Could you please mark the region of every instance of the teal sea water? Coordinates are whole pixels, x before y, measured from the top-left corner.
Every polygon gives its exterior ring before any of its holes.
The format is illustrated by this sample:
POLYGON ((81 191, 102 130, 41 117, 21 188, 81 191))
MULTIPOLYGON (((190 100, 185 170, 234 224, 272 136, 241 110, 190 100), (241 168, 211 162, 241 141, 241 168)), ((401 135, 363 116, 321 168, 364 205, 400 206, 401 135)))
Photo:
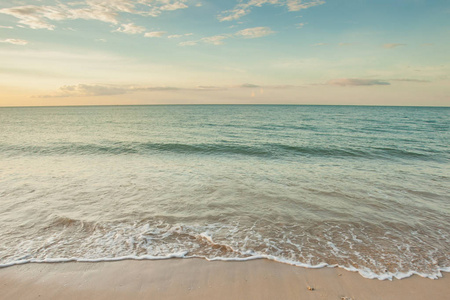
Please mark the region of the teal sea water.
POLYGON ((124 106, 88 107, 0 108, 0 266, 30 262, 78 260, 83 261, 114 260, 127 258, 154 259, 173 257, 203 257, 211 260, 218 259, 244 260, 263 257, 305 267, 337 266, 358 272, 365 277, 382 279, 401 278, 415 274, 436 279, 444 271, 450 271, 450 108, 415 107, 296 106, 231 106, 124 106))

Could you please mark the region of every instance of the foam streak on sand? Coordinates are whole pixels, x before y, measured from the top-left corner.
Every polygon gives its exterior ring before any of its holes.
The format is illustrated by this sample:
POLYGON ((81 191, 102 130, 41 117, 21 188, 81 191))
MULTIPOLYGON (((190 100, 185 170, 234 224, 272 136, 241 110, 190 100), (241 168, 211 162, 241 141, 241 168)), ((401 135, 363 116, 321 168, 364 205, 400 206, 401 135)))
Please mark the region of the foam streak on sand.
POLYGON ((348 267, 337 265, 331 265, 324 263, 313 265, 282 259, 269 255, 255 255, 242 258, 237 258, 219 257, 209 258, 197 255, 191 256, 187 255, 188 252, 181 252, 163 256, 153 256, 149 255, 141 256, 128 256, 108 258, 87 259, 79 258, 52 258, 40 260, 38 259, 20 260, 0 265, 0 268, 4 268, 19 265, 31 263, 63 263, 72 262, 87 263, 110 262, 129 260, 134 260, 138 261, 147 260, 164 260, 176 258, 183 258, 187 259, 198 258, 213 262, 213 261, 234 262, 242 262, 261 259, 264 259, 297 267, 308 268, 306 269, 336 268, 342 269, 351 272, 359 273, 363 277, 369 279, 389 280, 398 279, 402 279, 417 275, 424 278, 435 279, 442 278, 443 276, 442 272, 450 272, 450 267, 440 268, 437 273, 432 275, 413 271, 408 272, 388 273, 379 275, 379 274, 374 273, 369 269, 358 269, 354 267, 348 267))

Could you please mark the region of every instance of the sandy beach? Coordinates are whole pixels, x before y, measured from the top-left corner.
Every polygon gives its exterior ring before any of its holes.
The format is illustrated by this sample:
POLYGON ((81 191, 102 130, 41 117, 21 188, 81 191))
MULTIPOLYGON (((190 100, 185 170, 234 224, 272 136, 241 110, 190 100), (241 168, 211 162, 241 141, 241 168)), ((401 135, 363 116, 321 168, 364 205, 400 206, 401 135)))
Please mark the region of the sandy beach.
POLYGON ((446 274, 438 280, 433 280, 416 276, 401 280, 385 281, 366 279, 355 273, 336 268, 308 269, 262 259, 243 262, 208 261, 200 259, 171 259, 155 261, 134 261, 130 260, 113 262, 85 263, 32 263, 0 269, 0 299, 351 299, 355 300, 386 299, 398 300, 429 299, 446 299, 450 293, 450 277, 446 274))

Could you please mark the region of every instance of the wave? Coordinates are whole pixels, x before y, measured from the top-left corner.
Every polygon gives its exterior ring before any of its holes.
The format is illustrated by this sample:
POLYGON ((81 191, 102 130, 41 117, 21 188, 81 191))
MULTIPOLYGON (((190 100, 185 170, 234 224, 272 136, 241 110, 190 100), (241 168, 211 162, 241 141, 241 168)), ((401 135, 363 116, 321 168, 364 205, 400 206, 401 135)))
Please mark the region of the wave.
POLYGON ((20 155, 127 155, 131 154, 142 155, 148 155, 166 153, 182 155, 236 155, 265 158, 286 158, 302 156, 305 157, 318 157, 368 159, 408 159, 431 160, 446 160, 446 153, 421 149, 404 149, 384 147, 342 147, 336 146, 322 147, 281 144, 255 144, 205 143, 192 144, 178 143, 130 142, 109 142, 102 144, 87 144, 77 143, 46 145, 20 145, 0 144, 0 152, 11 156, 20 155))
POLYGON ((67 217, 62 217, 56 216, 45 229, 48 230, 59 227, 62 228, 69 228, 71 227, 80 228, 84 231, 89 232, 87 233, 92 232, 103 227, 98 223, 96 222, 80 220, 74 219, 67 217))
POLYGON ((441 277, 443 272, 450 272, 449 260, 445 253, 446 244, 424 247, 430 243, 415 236, 415 240, 410 240, 388 231, 382 236, 367 235, 370 225, 359 228, 349 224, 336 227, 330 224, 322 230, 308 230, 304 228, 297 228, 294 232, 282 227, 283 237, 268 235, 264 226, 258 228, 256 223, 250 228, 243 228, 239 224, 227 225, 222 223, 203 225, 173 224, 158 220, 138 224, 108 223, 86 230, 85 224, 93 224, 89 222, 63 217, 56 217, 52 225, 44 228, 38 234, 38 238, 15 239, 4 245, 4 251, 0 253, 0 268, 27 263, 62 262, 74 261, 83 262, 114 261, 127 259, 144 260, 152 260, 174 258, 201 258, 213 261, 243 261, 257 259, 267 259, 296 266, 308 268, 338 267, 349 271, 358 272, 362 277, 384 280, 401 279, 416 274, 420 276, 435 279, 441 277))

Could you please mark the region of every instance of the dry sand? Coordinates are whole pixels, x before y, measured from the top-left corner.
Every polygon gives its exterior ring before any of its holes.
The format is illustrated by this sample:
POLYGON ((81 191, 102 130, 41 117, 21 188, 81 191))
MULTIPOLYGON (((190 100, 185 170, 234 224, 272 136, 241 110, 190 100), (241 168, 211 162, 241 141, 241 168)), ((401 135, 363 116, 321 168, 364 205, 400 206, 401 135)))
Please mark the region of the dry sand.
POLYGON ((450 299, 450 277, 447 273, 439 281, 414 276, 403 280, 385 281, 365 279, 356 273, 348 272, 338 268, 306 269, 261 259, 243 262, 210 262, 200 259, 170 259, 157 261, 128 261, 88 263, 48 263, 19 265, 0 269, 0 299, 151 299, 328 299, 379 300, 450 299))

